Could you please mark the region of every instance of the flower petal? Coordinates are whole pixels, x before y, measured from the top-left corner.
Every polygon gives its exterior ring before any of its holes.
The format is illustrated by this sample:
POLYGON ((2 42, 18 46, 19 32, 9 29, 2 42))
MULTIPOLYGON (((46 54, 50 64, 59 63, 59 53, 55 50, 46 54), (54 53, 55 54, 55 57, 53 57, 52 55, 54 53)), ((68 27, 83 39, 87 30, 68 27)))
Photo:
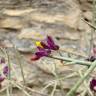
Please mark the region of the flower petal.
POLYGON ((38 46, 37 49, 40 51, 45 51, 45 49, 38 46))
POLYGON ((51 36, 47 36, 47 41, 48 45, 55 45, 55 44, 51 36))
POLYGON ((47 49, 51 49, 50 48, 46 43, 42 42, 41 41, 41 46, 42 44, 43 48, 47 49))
POLYGON ((48 56, 51 52, 51 50, 44 49, 40 49, 39 51, 35 53, 38 57, 48 56))
POLYGON ((96 92, 96 90, 94 89, 96 86, 96 79, 93 78, 90 82, 90 88, 91 90, 96 92))
POLYGON ((34 53, 39 57, 48 56, 48 53, 43 51, 38 52, 34 53))
POLYGON ((94 62, 96 59, 96 57, 95 56, 91 56, 85 60, 88 60, 86 61, 94 62))
POLYGON ((55 46, 51 46, 49 47, 53 50, 58 50, 59 48, 59 46, 57 45, 53 45, 55 46))
POLYGON ((50 49, 54 50, 58 50, 59 48, 59 46, 55 44, 52 38, 53 37, 47 36, 47 42, 50 49))
POLYGON ((5 66, 3 70, 3 73, 6 77, 8 74, 8 70, 9 72, 8 67, 9 66, 5 66))
POLYGON ((39 57, 38 56, 34 54, 35 55, 32 55, 31 59, 32 61, 39 60, 41 58, 39 57))

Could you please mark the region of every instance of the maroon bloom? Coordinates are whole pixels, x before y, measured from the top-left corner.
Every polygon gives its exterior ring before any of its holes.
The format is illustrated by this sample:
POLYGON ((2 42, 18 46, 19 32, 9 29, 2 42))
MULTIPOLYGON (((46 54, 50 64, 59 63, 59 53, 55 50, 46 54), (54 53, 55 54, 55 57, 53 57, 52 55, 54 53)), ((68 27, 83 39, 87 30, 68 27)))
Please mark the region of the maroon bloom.
POLYGON ((41 58, 39 57, 38 56, 34 54, 35 55, 32 55, 31 59, 32 61, 39 60, 41 58))
POLYGON ((57 50, 59 49, 59 46, 54 43, 54 41, 51 36, 47 36, 47 40, 46 38, 47 43, 43 42, 41 42, 41 45, 44 46, 42 47, 46 49, 57 50))
POLYGON ((34 55, 32 56, 31 60, 39 60, 41 57, 48 56, 50 55, 52 50, 58 50, 59 48, 59 46, 55 44, 51 36, 47 36, 47 37, 45 41, 37 42, 36 41, 37 46, 37 50, 38 49, 34 55))
POLYGON ((5 58, 1 57, 3 58, 0 58, 0 64, 2 64, 1 67, 2 65, 2 70, 0 70, 4 72, 1 72, 0 77, 0 89, 2 86, 2 82, 4 81, 8 74, 8 67, 6 63, 5 62, 5 58))
POLYGON ((48 56, 51 52, 51 50, 49 50, 39 47, 37 47, 39 51, 38 51, 34 54, 37 55, 39 57, 48 56))
POLYGON ((96 92, 96 79, 93 78, 90 82, 90 89, 95 92, 96 92))
POLYGON ((47 36, 47 41, 48 45, 50 48, 50 49, 54 50, 58 50, 59 48, 59 46, 55 44, 51 36, 47 36))
MULTIPOLYGON (((37 47, 38 51, 43 52, 46 54, 47 52, 47 54, 51 53, 51 50, 50 49, 46 49, 39 47, 37 47)), ((46 55, 45 54, 45 56, 46 56, 46 55)))
POLYGON ((88 60, 86 61, 94 62, 96 59, 96 57, 95 56, 91 56, 85 60, 88 60))
POLYGON ((5 66, 3 69, 3 73, 6 77, 8 74, 8 70, 9 72, 8 67, 9 66, 5 66))
POLYGON ((42 48, 41 47, 37 47, 38 49, 38 51, 32 56, 31 60, 37 60, 41 58, 41 57, 48 56, 51 52, 51 50, 42 48))
POLYGON ((50 49, 50 48, 45 42, 41 41, 41 46, 45 49, 50 49))

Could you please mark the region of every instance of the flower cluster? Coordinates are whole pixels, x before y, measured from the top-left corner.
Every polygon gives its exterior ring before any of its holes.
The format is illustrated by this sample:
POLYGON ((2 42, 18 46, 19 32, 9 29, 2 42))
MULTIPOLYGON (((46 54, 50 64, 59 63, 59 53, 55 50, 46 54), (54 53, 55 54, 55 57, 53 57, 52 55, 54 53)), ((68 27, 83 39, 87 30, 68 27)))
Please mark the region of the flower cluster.
POLYGON ((90 88, 92 91, 96 92, 96 79, 94 77, 90 82, 90 88))
POLYGON ((94 49, 93 47, 92 54, 85 60, 92 62, 94 62, 96 59, 96 46, 94 49))
POLYGON ((0 85, 1 87, 1 83, 4 81, 8 74, 8 67, 5 62, 5 58, 2 58, 1 56, 0 61, 0 66, 2 66, 0 69, 0 85))
POLYGON ((31 60, 37 60, 41 58, 41 57, 48 56, 51 54, 52 50, 58 50, 59 48, 59 46, 55 44, 55 43, 51 36, 47 36, 47 38, 46 39, 42 41, 36 42, 37 48, 37 49, 36 53, 32 56, 31 60))

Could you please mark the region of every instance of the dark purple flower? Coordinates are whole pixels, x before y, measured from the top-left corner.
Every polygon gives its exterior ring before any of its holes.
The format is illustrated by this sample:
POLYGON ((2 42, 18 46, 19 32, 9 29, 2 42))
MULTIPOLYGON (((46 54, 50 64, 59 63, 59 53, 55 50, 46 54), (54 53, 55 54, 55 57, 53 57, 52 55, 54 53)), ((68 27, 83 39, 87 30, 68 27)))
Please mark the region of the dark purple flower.
POLYGON ((9 66, 5 66, 3 69, 3 73, 6 77, 8 74, 8 70, 9 72, 8 67, 9 66))
POLYGON ((95 92, 96 92, 96 79, 93 78, 90 82, 90 89, 95 92))
POLYGON ((41 44, 44 49, 50 49, 50 46, 49 46, 44 42, 41 41, 41 44))
POLYGON ((51 36, 47 36, 47 42, 50 49, 54 50, 58 50, 59 48, 59 46, 54 43, 54 41, 51 36))
POLYGON ((37 42, 36 43, 38 51, 36 51, 36 53, 32 56, 31 60, 37 60, 41 58, 42 57, 47 56, 51 54, 51 50, 58 50, 59 48, 59 46, 55 44, 51 36, 47 36, 47 37, 45 41, 37 42))
POLYGON ((41 57, 48 56, 51 52, 51 50, 42 48, 41 47, 37 47, 38 49, 38 51, 32 56, 31 60, 37 60, 41 58, 41 57))
POLYGON ((32 55, 31 59, 32 61, 39 60, 41 58, 39 57, 38 56, 34 54, 35 55, 32 55))
POLYGON ((95 56, 91 56, 85 60, 88 60, 86 61, 94 62, 96 59, 96 57, 95 56))
POLYGON ((51 52, 51 50, 46 49, 38 47, 37 46, 38 50, 35 54, 36 55, 39 57, 48 56, 51 52))
POLYGON ((43 47, 44 48, 46 49, 57 50, 59 49, 59 46, 54 43, 54 41, 51 36, 47 36, 47 40, 46 38, 47 43, 46 43, 42 41, 41 44, 43 47))

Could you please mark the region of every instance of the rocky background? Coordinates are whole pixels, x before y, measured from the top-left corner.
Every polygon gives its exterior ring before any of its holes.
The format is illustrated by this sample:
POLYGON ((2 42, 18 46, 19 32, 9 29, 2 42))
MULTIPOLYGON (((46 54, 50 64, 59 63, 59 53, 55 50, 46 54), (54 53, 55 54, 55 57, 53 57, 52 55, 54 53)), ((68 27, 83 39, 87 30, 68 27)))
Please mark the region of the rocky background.
MULTIPOLYGON (((19 66, 15 59, 16 59, 16 54, 14 51, 13 45, 15 46, 20 53, 21 57, 20 58, 24 68, 24 72, 26 81, 30 87, 31 88, 37 91, 38 91, 36 94, 36 92, 31 93, 34 94, 31 96, 42 96, 45 94, 52 94, 51 92, 54 86, 54 82, 47 88, 44 87, 49 84, 51 81, 55 79, 54 74, 54 63, 56 63, 57 67, 58 73, 61 77, 65 77, 68 76, 72 79, 68 79, 62 80, 62 86, 65 93, 64 94, 74 85, 75 81, 77 81, 77 75, 72 76, 71 78, 72 73, 73 73, 79 69, 81 69, 82 68, 77 66, 71 67, 74 65, 66 66, 62 65, 62 62, 58 61, 59 60, 54 60, 47 58, 43 58, 39 61, 34 62, 30 60, 32 49, 34 49, 35 48, 34 39, 39 40, 40 38, 40 40, 44 38, 48 35, 51 35, 60 46, 61 50, 63 56, 69 56, 73 58, 79 58, 83 59, 87 56, 88 56, 90 45, 91 33, 91 29, 89 25, 83 20, 86 20, 87 22, 91 22, 92 18, 92 0, 0 0, 0 47, 3 48, 7 48, 12 63, 12 67, 13 66, 17 67, 15 69, 17 76, 18 80, 16 81, 21 82, 22 82, 22 77, 21 75, 19 66), (44 94, 42 95, 38 94, 38 93, 39 92, 44 94)), ((14 88, 13 92, 13 96, 26 96, 20 91, 14 88)), ((59 83, 55 93, 54 96, 61 96, 60 87, 59 83)), ((96 43, 95 40, 96 38, 94 33, 94 44, 96 43)), ((5 93, 1 93, 0 92, 1 96, 5 96, 5 93)), ((77 92, 82 92, 82 88, 77 92)), ((1 56, 3 55, 1 51, 1 56)))

